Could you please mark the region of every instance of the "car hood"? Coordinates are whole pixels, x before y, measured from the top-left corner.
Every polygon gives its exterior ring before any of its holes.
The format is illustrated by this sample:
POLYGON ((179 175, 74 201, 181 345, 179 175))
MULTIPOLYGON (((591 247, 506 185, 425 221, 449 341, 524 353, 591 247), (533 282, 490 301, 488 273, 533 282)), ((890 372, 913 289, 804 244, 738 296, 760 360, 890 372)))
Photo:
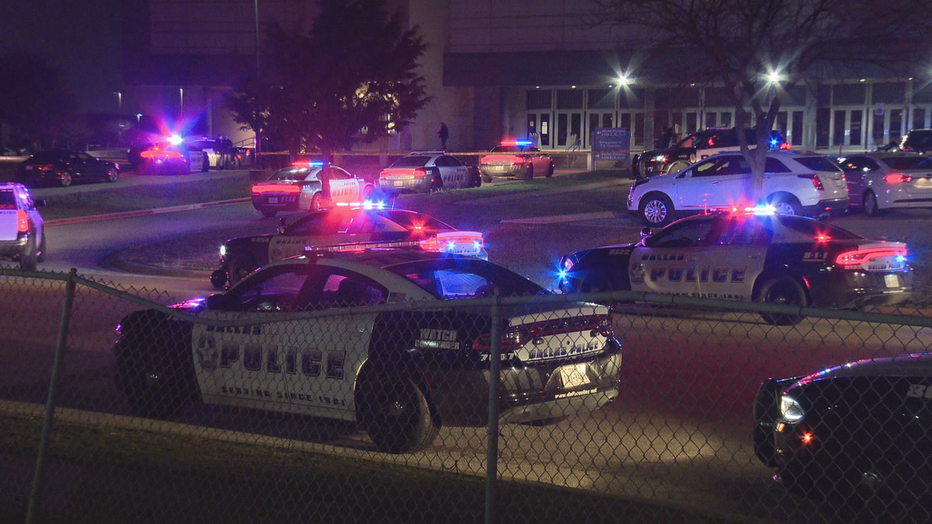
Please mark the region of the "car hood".
POLYGON ((932 376, 932 353, 918 353, 881 358, 860 360, 825 369, 814 374, 805 377, 799 380, 795 385, 803 385, 821 380, 854 377, 870 377, 874 376, 901 377, 932 376))

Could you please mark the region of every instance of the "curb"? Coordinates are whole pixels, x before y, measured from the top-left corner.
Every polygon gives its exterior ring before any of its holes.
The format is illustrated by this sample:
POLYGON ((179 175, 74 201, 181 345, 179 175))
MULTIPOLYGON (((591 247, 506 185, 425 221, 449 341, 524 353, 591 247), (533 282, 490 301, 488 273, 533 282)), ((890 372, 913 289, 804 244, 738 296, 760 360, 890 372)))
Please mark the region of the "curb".
POLYGON ((113 219, 152 215, 205 208, 213 207, 230 204, 250 202, 251 198, 241 198, 228 200, 160 208, 122 212, 107 214, 44 221, 45 225, 49 226, 64 225, 113 219))

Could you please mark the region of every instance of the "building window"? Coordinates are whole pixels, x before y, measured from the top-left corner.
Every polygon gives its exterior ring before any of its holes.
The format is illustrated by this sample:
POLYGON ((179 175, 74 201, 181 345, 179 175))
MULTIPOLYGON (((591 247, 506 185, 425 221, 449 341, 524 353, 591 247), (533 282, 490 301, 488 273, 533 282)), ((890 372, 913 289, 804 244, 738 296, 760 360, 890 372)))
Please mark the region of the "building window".
POLYGON ((557 109, 583 109, 583 91, 581 90, 569 89, 571 90, 557 90, 557 109))
POLYGON ((587 107, 590 109, 615 109, 615 94, 617 91, 613 89, 592 89, 588 91, 588 102, 587 107))
POLYGON ((527 93, 526 108, 530 110, 533 109, 551 109, 552 91, 550 90, 528 90, 527 93))

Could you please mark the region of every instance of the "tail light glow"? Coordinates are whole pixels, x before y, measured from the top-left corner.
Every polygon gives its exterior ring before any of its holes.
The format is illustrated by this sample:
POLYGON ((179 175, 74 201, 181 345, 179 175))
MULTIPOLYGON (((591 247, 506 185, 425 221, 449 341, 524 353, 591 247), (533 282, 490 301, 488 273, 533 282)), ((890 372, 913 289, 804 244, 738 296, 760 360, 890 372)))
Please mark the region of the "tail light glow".
POLYGON ((907 254, 907 248, 901 243, 897 243, 889 246, 878 245, 868 246, 862 246, 858 249, 844 252, 840 254, 836 257, 835 262, 838 266, 851 269, 859 268, 866 269, 871 269, 871 263, 884 258, 893 258, 895 263, 885 265, 884 268, 897 269, 904 267, 907 254))
POLYGON ((912 177, 905 175, 901 173, 890 173, 885 176, 884 179, 886 183, 893 184, 907 183, 912 181, 912 177))
POLYGON ((18 233, 25 233, 29 231, 29 221, 28 216, 25 210, 16 210, 17 228, 18 233))
POLYGON ((252 187, 252 194, 275 193, 301 193, 301 187, 297 185, 283 184, 257 184, 252 187))
POLYGON ((824 187, 820 178, 817 174, 809 174, 807 175, 798 175, 797 174, 798 178, 807 179, 811 180, 813 185, 815 189, 819 191, 823 191, 824 187))

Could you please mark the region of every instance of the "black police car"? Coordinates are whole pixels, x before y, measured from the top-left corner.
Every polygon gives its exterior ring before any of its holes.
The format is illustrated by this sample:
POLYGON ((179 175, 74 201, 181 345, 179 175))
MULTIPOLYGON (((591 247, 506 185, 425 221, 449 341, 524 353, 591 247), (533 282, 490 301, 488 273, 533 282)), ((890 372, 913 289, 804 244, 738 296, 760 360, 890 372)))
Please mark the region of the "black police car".
MULTIPOLYGON (((626 290, 684 295, 720 299, 820 307, 850 308, 896 304, 908 299, 912 289, 912 272, 906 261, 907 249, 904 243, 869 240, 846 230, 811 218, 775 214, 766 209, 714 213, 681 219, 652 234, 647 229, 641 242, 606 246, 575 252, 561 260, 561 289, 565 292, 626 290)), ((763 319, 775 324, 793 324, 801 319, 797 316, 765 315, 763 319)))
POLYGON ((932 472, 928 462, 932 446, 932 354, 924 353, 857 361, 823 370, 808 376, 764 381, 757 395, 754 408, 754 446, 756 456, 766 465, 775 469, 774 479, 791 491, 811 498, 859 502, 879 494, 882 498, 897 498, 908 505, 918 503, 932 509, 928 496, 932 472))
POLYGON ((325 253, 273 263, 251 275, 225 293, 177 306, 201 318, 232 324, 228 327, 208 325, 153 309, 132 313, 121 320, 115 350, 116 384, 134 410, 146 416, 166 415, 192 401, 361 422, 378 450, 395 453, 413 452, 430 445, 442 425, 482 427, 488 423, 489 376, 493 333, 500 329, 502 378, 498 398, 501 422, 543 424, 600 408, 617 397, 622 348, 613 333, 610 309, 596 304, 574 302, 532 307, 522 304, 504 305, 497 329, 489 307, 437 307, 443 301, 492 296, 532 296, 548 293, 534 282, 482 259, 415 250, 379 250, 353 254, 325 253), (411 307, 374 310, 366 306, 409 303, 411 307))
POLYGON ((408 247, 487 259, 482 233, 473 231, 460 231, 440 220, 418 212, 396 209, 386 209, 381 204, 366 204, 358 206, 342 206, 314 211, 303 216, 290 225, 279 227, 278 233, 229 239, 220 247, 220 266, 211 276, 211 284, 218 289, 223 288, 227 283, 234 284, 258 268, 270 262, 304 254, 311 250, 350 251, 378 247, 408 247))
MULTIPOLYGON (((665 143, 662 148, 654 149, 632 157, 632 176, 637 179, 661 174, 676 173, 696 162, 722 152, 740 151, 737 128, 709 128, 689 135, 675 144, 668 147, 665 143)), ((771 132, 769 146, 770 150, 778 150, 789 149, 789 145, 777 131, 771 132)), ((756 133, 754 129, 745 129, 746 142, 752 147, 756 144, 756 133)))

